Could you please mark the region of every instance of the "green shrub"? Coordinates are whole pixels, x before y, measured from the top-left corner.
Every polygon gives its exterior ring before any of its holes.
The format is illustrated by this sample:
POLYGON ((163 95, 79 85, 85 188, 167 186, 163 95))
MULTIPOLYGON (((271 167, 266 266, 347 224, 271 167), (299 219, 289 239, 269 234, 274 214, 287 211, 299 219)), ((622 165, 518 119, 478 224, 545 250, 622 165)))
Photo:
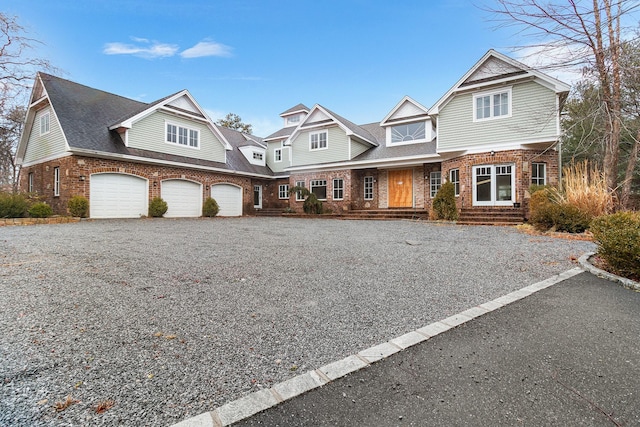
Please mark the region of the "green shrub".
POLYGON ((82 196, 73 196, 68 203, 68 211, 73 217, 77 217, 84 218, 88 216, 89 204, 88 200, 82 196))
POLYGON ((602 216, 593 220, 590 229, 598 246, 598 253, 608 264, 619 272, 624 275, 632 275, 636 277, 640 277, 640 212, 619 212, 614 214, 602 216))
POLYGON ((215 217, 219 212, 219 206, 216 201, 216 200, 210 197, 205 200, 205 201, 203 205, 203 216, 208 217, 215 217))
POLYGON ((575 233, 581 233, 589 228, 591 221, 590 215, 582 211, 577 207, 568 203, 562 203, 564 204, 553 205, 552 212, 553 225, 556 231, 575 233))
POLYGON ((554 205, 552 201, 550 192, 546 189, 543 189, 538 191, 533 192, 529 201, 529 222, 537 229, 541 231, 546 231, 553 227, 553 207, 554 205))
POLYGON ((29 208, 29 201, 23 194, 13 194, 0 192, 0 218, 21 218, 27 216, 29 208))
POLYGON ((314 193, 310 193, 308 197, 305 200, 303 204, 303 209, 305 213, 310 214, 321 214, 323 211, 322 202, 318 200, 316 195, 314 193))
POLYGON ((556 202, 556 193, 554 189, 547 187, 534 192, 531 196, 529 203, 530 214, 529 221, 535 228, 541 231, 553 230, 556 231, 574 233, 581 233, 588 229, 591 221, 591 216, 574 205, 566 202, 560 203, 556 202))
POLYGON ((34 218, 45 218, 49 217, 53 215, 53 210, 51 206, 44 202, 35 202, 29 209, 29 215, 34 218))
POLYGON ((149 217, 161 217, 168 211, 168 206, 166 202, 160 197, 155 197, 151 202, 149 206, 149 217))
POLYGON ((455 196, 455 185, 451 182, 446 182, 441 186, 433 200, 432 208, 433 210, 433 215, 435 219, 440 219, 453 221, 458 219, 458 213, 455 196))

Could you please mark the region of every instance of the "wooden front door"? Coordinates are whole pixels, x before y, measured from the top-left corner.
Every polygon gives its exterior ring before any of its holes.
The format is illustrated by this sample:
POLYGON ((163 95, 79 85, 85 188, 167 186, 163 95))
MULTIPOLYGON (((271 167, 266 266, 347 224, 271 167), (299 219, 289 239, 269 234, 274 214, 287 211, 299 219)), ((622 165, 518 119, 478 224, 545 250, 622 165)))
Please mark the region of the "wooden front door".
POLYGON ((389 200, 388 205, 391 208, 396 208, 413 207, 413 187, 412 178, 413 172, 410 168, 409 170, 388 170, 388 196, 389 200))

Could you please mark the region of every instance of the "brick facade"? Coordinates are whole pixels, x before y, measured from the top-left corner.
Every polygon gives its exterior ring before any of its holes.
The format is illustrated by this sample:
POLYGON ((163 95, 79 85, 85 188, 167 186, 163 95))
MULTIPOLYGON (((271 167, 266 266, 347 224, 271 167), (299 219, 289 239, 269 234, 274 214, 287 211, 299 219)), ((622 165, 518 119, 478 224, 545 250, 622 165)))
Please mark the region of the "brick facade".
POLYGON ((528 204, 529 194, 528 189, 531 184, 531 163, 544 163, 546 167, 546 183, 552 185, 558 185, 558 170, 559 160, 557 151, 551 150, 546 151, 526 150, 512 150, 490 153, 492 152, 467 155, 454 158, 442 162, 442 176, 443 182, 449 179, 449 170, 459 168, 460 188, 460 194, 456 201, 459 209, 472 207, 473 195, 473 182, 472 178, 473 166, 486 165, 515 164, 516 202, 520 202, 526 210, 528 204))
MULTIPOLYGON (((299 173, 294 173, 290 175, 289 182, 290 187, 295 186, 297 181, 304 181, 306 188, 311 189, 311 180, 326 180, 326 200, 322 200, 323 208, 328 211, 335 213, 350 211, 353 193, 352 178, 354 171, 350 170, 336 170, 334 171, 311 172, 299 173), (333 179, 343 179, 343 198, 340 200, 333 199, 333 179)), ((294 193, 289 199, 289 204, 290 208, 297 212, 303 212, 303 201, 297 201, 294 193)))
POLYGON ((75 156, 67 156, 62 158, 22 168, 20 179, 20 189, 24 192, 28 191, 28 175, 33 172, 33 190, 41 196, 42 200, 51 205, 55 213, 61 215, 67 215, 67 205, 70 198, 77 195, 83 196, 90 200, 90 180, 92 174, 110 172, 130 174, 144 178, 149 181, 149 200, 161 195, 161 181, 168 179, 185 179, 203 184, 203 200, 210 196, 210 186, 219 183, 228 183, 236 185, 243 189, 243 214, 251 214, 255 212, 253 201, 253 183, 260 183, 263 187, 263 206, 280 206, 277 191, 277 182, 269 180, 259 180, 236 175, 168 166, 75 156), (57 166, 60 170, 60 196, 54 196, 54 170, 57 166))

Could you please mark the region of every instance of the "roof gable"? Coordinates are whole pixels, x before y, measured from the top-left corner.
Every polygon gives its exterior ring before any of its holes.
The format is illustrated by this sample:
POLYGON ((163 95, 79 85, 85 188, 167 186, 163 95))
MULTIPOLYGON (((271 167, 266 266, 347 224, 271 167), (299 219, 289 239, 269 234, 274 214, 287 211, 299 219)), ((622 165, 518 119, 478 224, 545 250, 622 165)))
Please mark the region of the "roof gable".
POLYGON ((311 128, 335 124, 341 128, 347 136, 354 136, 358 139, 373 146, 378 146, 377 140, 366 130, 318 104, 316 104, 311 110, 308 115, 293 132, 287 140, 289 144, 297 135, 300 132, 311 128))
POLYGON ((410 120, 418 118, 424 118, 428 117, 428 109, 417 102, 408 96, 405 96, 389 113, 380 123, 380 126, 386 126, 394 123, 410 121, 410 120))
POLYGON ((463 75, 461 79, 444 94, 427 112, 431 115, 437 115, 441 107, 445 105, 458 91, 477 89, 490 86, 496 84, 509 83, 520 79, 527 78, 533 79, 538 83, 554 91, 559 94, 569 92, 570 86, 546 74, 536 70, 522 63, 496 51, 491 49, 472 67, 463 75))

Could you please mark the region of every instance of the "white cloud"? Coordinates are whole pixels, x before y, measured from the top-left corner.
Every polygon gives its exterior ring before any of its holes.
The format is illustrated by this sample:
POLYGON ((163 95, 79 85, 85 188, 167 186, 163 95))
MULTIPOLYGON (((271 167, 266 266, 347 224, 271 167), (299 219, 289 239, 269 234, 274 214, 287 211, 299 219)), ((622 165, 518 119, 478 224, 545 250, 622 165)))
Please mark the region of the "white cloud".
POLYGON ((106 43, 103 50, 103 53, 109 55, 132 55, 148 59, 157 58, 170 57, 175 55, 179 49, 178 45, 157 42, 142 38, 132 37, 132 40, 137 44, 131 44, 116 42, 106 43))
POLYGON ((210 41, 201 41, 194 46, 183 51, 179 54, 184 58, 194 58, 212 56, 226 57, 231 56, 231 52, 232 48, 223 44, 210 41))

